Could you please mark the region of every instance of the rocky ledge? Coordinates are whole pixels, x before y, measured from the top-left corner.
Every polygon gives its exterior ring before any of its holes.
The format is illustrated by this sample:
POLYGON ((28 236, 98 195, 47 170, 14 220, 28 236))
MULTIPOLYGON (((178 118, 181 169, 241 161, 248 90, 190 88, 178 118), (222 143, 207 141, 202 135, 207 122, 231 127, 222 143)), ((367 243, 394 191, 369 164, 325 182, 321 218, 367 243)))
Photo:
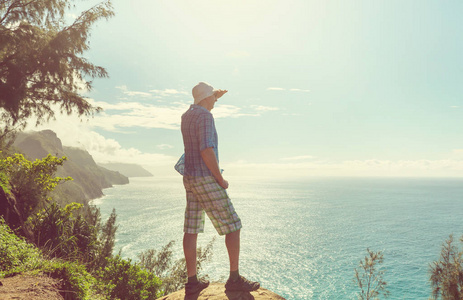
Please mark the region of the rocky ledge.
POLYGON ((250 292, 226 292, 225 288, 223 283, 211 283, 208 288, 205 289, 198 294, 193 295, 189 296, 185 296, 185 291, 184 289, 162 297, 156 300, 246 300, 250 299, 263 300, 284 300, 286 299, 266 289, 261 288, 256 291, 250 292))

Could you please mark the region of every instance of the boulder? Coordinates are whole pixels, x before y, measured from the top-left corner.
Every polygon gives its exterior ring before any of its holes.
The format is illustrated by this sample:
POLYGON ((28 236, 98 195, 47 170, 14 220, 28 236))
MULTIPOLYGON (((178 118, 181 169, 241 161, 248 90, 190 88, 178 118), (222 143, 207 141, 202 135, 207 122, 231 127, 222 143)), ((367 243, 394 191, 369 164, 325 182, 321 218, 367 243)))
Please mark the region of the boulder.
POLYGON ((223 283, 211 283, 208 288, 204 289, 198 294, 193 295, 189 296, 185 296, 185 290, 183 289, 178 291, 162 297, 156 300, 224 300, 248 300, 252 299, 261 300, 284 300, 286 299, 264 288, 260 288, 256 291, 250 292, 233 292, 225 291, 225 287, 223 283))

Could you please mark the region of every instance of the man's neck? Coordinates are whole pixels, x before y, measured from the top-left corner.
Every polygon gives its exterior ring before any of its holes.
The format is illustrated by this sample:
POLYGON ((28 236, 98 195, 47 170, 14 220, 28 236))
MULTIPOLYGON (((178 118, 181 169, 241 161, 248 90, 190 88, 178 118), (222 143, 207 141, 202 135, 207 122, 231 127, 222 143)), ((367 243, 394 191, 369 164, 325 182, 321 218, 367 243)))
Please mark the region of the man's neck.
POLYGON ((208 108, 206 103, 202 102, 201 102, 196 105, 198 105, 203 107, 209 111, 210 113, 211 109, 208 108))

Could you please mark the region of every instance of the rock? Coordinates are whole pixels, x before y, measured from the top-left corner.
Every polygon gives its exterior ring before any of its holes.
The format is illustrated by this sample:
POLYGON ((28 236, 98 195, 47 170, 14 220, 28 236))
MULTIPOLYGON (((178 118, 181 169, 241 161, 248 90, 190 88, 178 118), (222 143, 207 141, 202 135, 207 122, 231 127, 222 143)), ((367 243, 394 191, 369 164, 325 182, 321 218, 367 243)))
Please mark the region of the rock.
POLYGON ((263 300, 284 300, 286 299, 264 288, 260 288, 256 291, 250 292, 226 292, 225 288, 223 283, 211 283, 208 288, 205 289, 198 294, 190 296, 185 296, 185 290, 183 289, 181 290, 162 297, 156 300, 223 300, 246 300, 250 299, 263 300))

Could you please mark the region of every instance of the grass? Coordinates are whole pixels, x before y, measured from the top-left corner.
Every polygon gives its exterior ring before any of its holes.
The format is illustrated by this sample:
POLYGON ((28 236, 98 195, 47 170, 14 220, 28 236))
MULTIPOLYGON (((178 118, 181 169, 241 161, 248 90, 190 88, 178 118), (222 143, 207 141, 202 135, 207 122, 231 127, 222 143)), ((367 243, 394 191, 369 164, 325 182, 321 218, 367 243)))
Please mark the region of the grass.
POLYGON ((4 220, 0 217, 0 278, 10 277, 19 274, 38 275, 42 274, 61 279, 63 283, 62 289, 69 292, 68 299, 105 299, 105 297, 100 295, 96 292, 97 288, 97 280, 87 272, 85 266, 77 262, 73 262, 56 259, 47 259, 39 249, 22 238, 15 235, 9 227, 5 224, 4 220))
POLYGON ((34 245, 29 243, 23 238, 16 236, 10 228, 6 225, 4 220, 0 217, 0 279, 20 274, 33 275, 44 275, 61 280, 62 284, 60 289, 66 293, 65 299, 87 299, 92 300, 115 299, 137 299, 156 299, 164 294, 160 289, 162 282, 152 273, 142 268, 137 264, 119 257, 107 258, 107 267, 99 269, 95 274, 89 273, 85 265, 77 261, 66 260, 58 258, 50 258, 34 245))

